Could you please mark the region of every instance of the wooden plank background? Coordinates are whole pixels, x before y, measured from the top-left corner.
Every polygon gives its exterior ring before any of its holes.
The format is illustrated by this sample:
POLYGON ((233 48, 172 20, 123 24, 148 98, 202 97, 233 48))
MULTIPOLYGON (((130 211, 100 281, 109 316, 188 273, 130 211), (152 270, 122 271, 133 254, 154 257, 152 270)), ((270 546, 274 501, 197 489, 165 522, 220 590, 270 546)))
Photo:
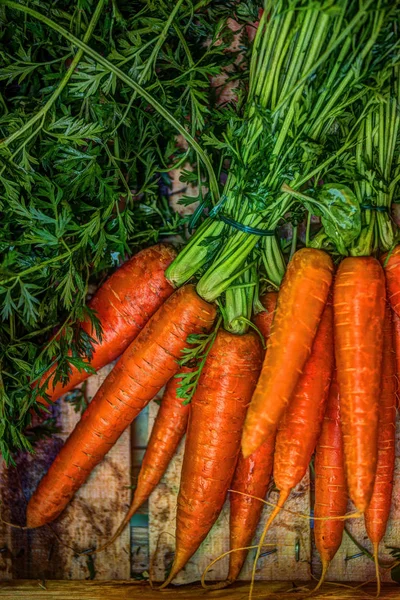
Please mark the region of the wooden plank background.
MULTIPOLYGON (((160 593, 149 586, 138 582, 103 582, 89 581, 85 582, 49 581, 43 586, 42 582, 25 581, 11 582, 0 584, 0 596, 6 600, 105 600, 131 600, 139 598, 143 600, 155 600, 160 598, 160 593)), ((169 588, 163 591, 163 598, 170 600, 202 600, 206 597, 221 600, 246 600, 248 596, 248 584, 238 583, 229 588, 208 593, 203 590, 198 586, 183 586, 179 588, 169 588)), ((334 600, 369 600, 375 596, 375 590, 373 585, 369 585, 362 589, 356 591, 351 587, 346 589, 337 585, 325 584, 320 592, 312 596, 313 600, 329 599, 334 600)), ((293 598, 294 587, 282 582, 256 582, 254 593, 254 599, 278 598, 282 600, 289 600, 293 598)), ((381 598, 399 600, 399 588, 395 585, 386 584, 382 591, 381 598)))
MULTIPOLYGON (((85 582, 49 581, 44 586, 42 582, 26 581, 9 581, 0 585, 0 596, 6 600, 105 600, 131 600, 139 598, 143 600, 155 600, 160 598, 160 593, 149 586, 138 582, 103 582, 89 581, 85 582)), ((248 596, 248 585, 243 583, 238 583, 229 588, 208 593, 197 586, 183 586, 179 588, 169 588, 163 591, 163 598, 170 600, 202 600, 206 597, 221 600, 246 600, 248 596)), ((312 596, 313 600, 320 600, 328 598, 332 600, 369 600, 375 596, 375 590, 373 585, 366 586, 361 590, 354 591, 353 587, 346 589, 337 585, 325 584, 319 593, 312 596)), ((254 594, 254 599, 278 598, 282 600, 289 600, 293 598, 294 587, 282 582, 256 582, 254 594)), ((381 598, 399 600, 399 586, 387 584, 382 591, 381 598)))

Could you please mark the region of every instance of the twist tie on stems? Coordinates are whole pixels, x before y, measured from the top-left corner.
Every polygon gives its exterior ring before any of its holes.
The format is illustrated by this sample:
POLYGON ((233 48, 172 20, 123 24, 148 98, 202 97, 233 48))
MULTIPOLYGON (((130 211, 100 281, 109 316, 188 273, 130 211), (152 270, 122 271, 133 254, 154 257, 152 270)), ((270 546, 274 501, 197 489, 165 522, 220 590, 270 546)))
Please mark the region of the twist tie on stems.
POLYGON ((378 206, 370 204, 361 204, 360 207, 366 210, 372 210, 383 213, 389 213, 389 208, 385 206, 378 206))
POLYGON ((210 215, 212 218, 220 220, 226 224, 242 232, 259 236, 266 237, 274 236, 277 230, 265 230, 245 225, 236 221, 235 220, 220 213, 216 213, 218 214, 210 215))

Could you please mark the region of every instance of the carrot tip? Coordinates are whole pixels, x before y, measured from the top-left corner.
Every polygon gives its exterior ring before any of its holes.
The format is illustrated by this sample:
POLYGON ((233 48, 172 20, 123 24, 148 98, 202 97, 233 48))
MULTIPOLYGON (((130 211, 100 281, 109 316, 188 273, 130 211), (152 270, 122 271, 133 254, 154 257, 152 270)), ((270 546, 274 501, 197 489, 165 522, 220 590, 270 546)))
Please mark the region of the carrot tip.
POLYGON ((381 588, 381 584, 379 566, 379 543, 374 541, 373 546, 373 555, 375 566, 377 584, 376 597, 380 597, 381 588))

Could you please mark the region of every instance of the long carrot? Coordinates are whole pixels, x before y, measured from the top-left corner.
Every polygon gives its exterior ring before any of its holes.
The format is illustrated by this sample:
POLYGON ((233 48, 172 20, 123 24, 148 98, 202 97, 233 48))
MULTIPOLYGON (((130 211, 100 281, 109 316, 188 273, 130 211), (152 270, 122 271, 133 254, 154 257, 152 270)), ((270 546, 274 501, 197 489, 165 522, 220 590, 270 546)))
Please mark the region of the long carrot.
POLYGON ((270 526, 283 507, 293 488, 301 481, 307 470, 320 433, 331 380, 334 359, 333 342, 333 312, 331 303, 327 303, 325 307, 312 348, 311 354, 296 387, 294 395, 290 404, 287 408, 277 431, 273 471, 275 484, 279 491, 278 501, 267 522, 260 539, 253 567, 253 583, 257 562, 266 536, 270 526))
POLYGON ((279 293, 278 302, 261 374, 246 417, 242 443, 242 450, 245 457, 251 455, 276 429, 290 400, 311 350, 332 281, 333 264, 329 256, 323 251, 306 248, 296 252, 288 267, 279 293))
POLYGON ((391 506, 395 460, 395 430, 396 408, 396 364, 393 339, 392 321, 390 307, 386 306, 385 322, 383 336, 382 382, 379 401, 378 457, 376 475, 373 492, 369 506, 364 515, 367 534, 373 545, 373 551, 376 567, 378 596, 380 591, 380 583, 378 554, 379 544, 385 534, 391 506))
MULTIPOLYGON (((141 251, 125 263, 101 286, 88 304, 89 308, 95 311, 102 327, 102 340, 98 339, 89 318, 81 324, 81 328, 95 340, 92 358, 88 362, 94 369, 98 370, 118 357, 139 333, 150 318, 173 292, 173 288, 165 278, 164 272, 177 254, 171 245, 158 244, 141 251)), ((53 402, 89 377, 90 373, 72 366, 68 381, 65 385, 60 381, 54 383, 54 375, 57 365, 53 365, 41 378, 41 387, 47 383, 46 393, 53 402)), ((48 404, 44 398, 37 398, 41 403, 48 404)))
POLYGON ((322 585, 330 563, 341 544, 344 527, 344 520, 332 519, 332 517, 344 516, 346 512, 348 498, 345 471, 343 441, 341 428, 339 390, 335 373, 331 385, 325 414, 320 437, 317 444, 315 458, 315 499, 314 514, 317 518, 314 522, 314 532, 316 546, 321 558, 322 566, 322 572, 318 587, 322 585))
POLYGON ((400 316, 400 245, 398 245, 389 253, 383 255, 381 259, 385 272, 388 296, 389 301, 393 310, 400 316))
MULTIPOLYGON (((190 408, 190 404, 184 404, 177 394, 178 389, 181 384, 181 378, 173 377, 166 386, 145 453, 142 462, 134 495, 129 510, 118 528, 110 540, 96 551, 103 551, 117 539, 138 509, 149 497, 160 481, 176 451, 176 450, 186 431, 190 408)), ((190 372, 190 368, 182 367, 181 372, 190 372)))
MULTIPOLYGON (((229 570, 226 585, 230 584, 236 580, 242 568, 248 552, 247 550, 238 550, 249 546, 255 534, 264 504, 252 497, 265 498, 270 481, 273 463, 273 455, 275 443, 275 435, 271 435, 252 455, 246 458, 240 453, 231 487, 233 491, 230 495, 230 551, 237 549, 229 554, 229 570)), ((266 340, 268 340, 278 296, 274 291, 260 298, 261 302, 266 310, 253 317, 254 322, 266 340)))
POLYGON ((191 284, 175 292, 161 307, 127 349, 102 385, 31 498, 27 511, 27 526, 38 527, 55 519, 62 511, 79 488, 86 480, 93 469, 103 458, 126 428, 145 406, 179 369, 178 360, 185 346, 188 335, 203 332, 209 330, 214 320, 216 312, 214 307, 200 298, 191 284))
POLYGON ((350 257, 343 260, 337 272, 334 288, 334 314, 336 363, 341 405, 341 419, 344 443, 346 471, 350 497, 359 512, 365 512, 372 495, 376 471, 378 427, 378 400, 380 391, 383 336, 383 326, 385 310, 385 284, 383 271, 378 261, 371 257, 350 257))
POLYGON ((171 572, 162 587, 168 585, 196 551, 216 520, 223 506, 234 472, 240 449, 240 441, 245 412, 255 386, 262 359, 262 348, 257 334, 253 332, 240 336, 220 330, 217 335, 206 361, 191 407, 177 507, 176 542, 176 550, 171 572))
POLYGON ((400 389, 399 391, 400 373, 400 317, 396 312, 392 311, 392 317, 393 331, 395 352, 396 362, 396 405, 399 409, 399 395, 400 389))

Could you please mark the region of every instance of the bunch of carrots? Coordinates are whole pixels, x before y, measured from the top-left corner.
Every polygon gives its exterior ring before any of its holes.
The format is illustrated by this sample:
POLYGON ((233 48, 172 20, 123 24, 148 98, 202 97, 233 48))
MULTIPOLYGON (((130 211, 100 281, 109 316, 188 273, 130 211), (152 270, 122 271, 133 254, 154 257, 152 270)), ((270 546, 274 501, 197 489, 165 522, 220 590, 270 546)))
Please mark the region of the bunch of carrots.
MULTIPOLYGON (((217 518, 231 488, 231 555, 226 585, 238 577, 257 526, 272 473, 280 495, 258 546, 260 554, 269 525, 306 472, 314 451, 316 480, 315 537, 325 573, 341 542, 348 495, 364 519, 377 561, 379 543, 384 535, 389 514, 395 455, 394 443, 396 402, 396 330, 392 319, 400 319, 400 245, 380 262, 374 257, 346 257, 336 270, 327 252, 306 247, 297 251, 290 262, 279 292, 268 292, 261 297, 264 310, 253 316, 254 324, 266 342, 266 348, 254 330, 240 336, 216 327, 192 403, 185 405, 179 397, 180 378, 192 369, 178 366, 188 335, 210 331, 216 318, 215 306, 202 300, 190 283, 174 292, 163 273, 174 252, 167 246, 159 245, 140 252, 110 278, 91 302, 108 295, 114 318, 102 321, 104 334, 91 361, 99 369, 116 351, 116 341, 127 346, 28 503, 27 526, 37 528, 57 518, 79 488, 129 424, 165 384, 165 391, 142 465, 131 508, 110 544, 120 533, 160 480, 186 431, 186 441, 177 511, 176 556, 167 584, 173 579, 199 547, 217 518), (143 303, 143 290, 125 277, 125 290, 121 286, 120 273, 129 268, 133 273, 149 265, 147 303, 143 303), (147 322, 137 331, 141 313, 147 322)), ((86 372, 73 372, 75 386, 87 376, 86 372)), ((47 386, 53 401, 64 391, 47 386)))
POLYGON ((111 540, 96 551, 113 542, 159 482, 185 433, 186 438, 176 519, 176 553, 170 573, 162 587, 169 585, 197 550, 218 517, 231 489, 229 571, 220 588, 237 580, 256 530, 272 475, 280 494, 257 545, 253 577, 270 525, 306 472, 314 453, 316 478, 315 537, 323 568, 320 585, 341 542, 345 518, 363 516, 373 548, 379 582, 378 548, 388 521, 393 483, 397 378, 400 362, 400 245, 389 212, 400 174, 398 145, 400 84, 396 19, 399 11, 389 2, 340 2, 330 11, 331 3, 267 1, 259 22, 250 67, 250 87, 235 141, 229 141, 230 171, 221 197, 214 197, 207 216, 179 254, 170 246, 161 244, 141 251, 114 273, 91 300, 90 308, 96 311, 103 334, 99 337, 89 321, 81 325, 94 342, 87 372, 72 367, 68 384, 54 381, 55 365, 39 381, 44 403, 53 402, 103 366, 119 358, 31 498, 27 511, 27 527, 39 527, 57 518, 92 471, 145 406, 165 386, 162 402, 148 445, 130 510, 111 540), (286 214, 308 211, 307 236, 300 249, 294 224, 288 265, 275 230, 286 214), (321 231, 310 240, 310 219, 314 213, 321 218, 321 231), (361 177, 354 182, 347 165, 354 165, 361 177), (375 170, 386 184, 379 186, 370 173, 375 170), (348 497, 357 511, 346 516, 348 497))

